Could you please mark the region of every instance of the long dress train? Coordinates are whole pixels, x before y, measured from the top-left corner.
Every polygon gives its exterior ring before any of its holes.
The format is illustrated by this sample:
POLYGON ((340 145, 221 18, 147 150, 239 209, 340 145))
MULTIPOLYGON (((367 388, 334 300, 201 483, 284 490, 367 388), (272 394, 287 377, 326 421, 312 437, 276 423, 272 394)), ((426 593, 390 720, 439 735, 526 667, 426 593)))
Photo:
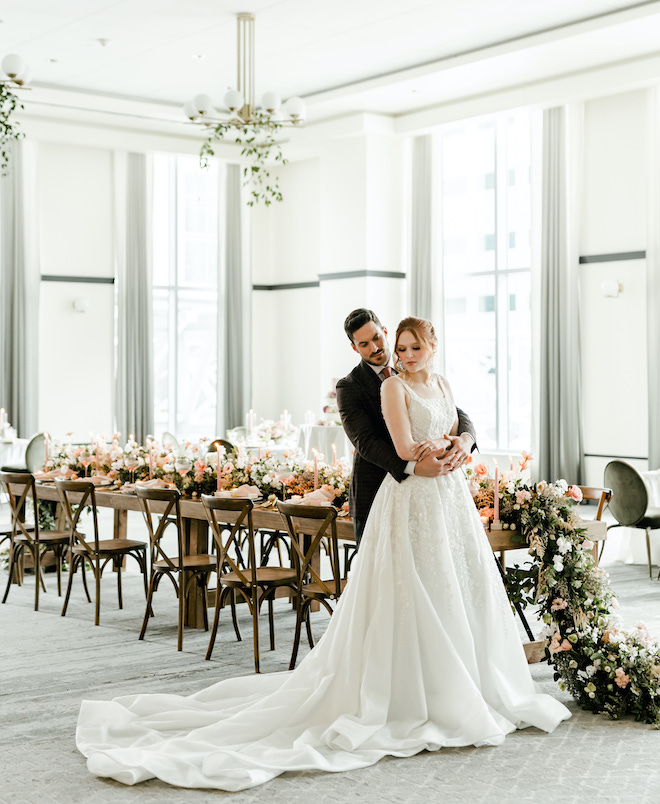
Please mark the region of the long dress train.
MULTIPOLYGON (((461 471, 437 478, 410 477, 400 484, 387 475, 374 501, 350 580, 323 637, 294 671, 227 679, 188 697, 166 694, 131 695, 108 701, 82 701, 76 739, 92 773, 131 785, 156 776, 171 785, 239 791, 265 782, 288 770, 344 771, 372 765, 385 755, 404 757, 449 746, 498 745, 512 730, 532 725, 549 732, 571 714, 558 700, 535 691, 513 616, 486 537, 461 471)), ((449 399, 424 400, 409 389, 411 426, 414 439, 438 438, 451 427, 455 410, 449 399)))

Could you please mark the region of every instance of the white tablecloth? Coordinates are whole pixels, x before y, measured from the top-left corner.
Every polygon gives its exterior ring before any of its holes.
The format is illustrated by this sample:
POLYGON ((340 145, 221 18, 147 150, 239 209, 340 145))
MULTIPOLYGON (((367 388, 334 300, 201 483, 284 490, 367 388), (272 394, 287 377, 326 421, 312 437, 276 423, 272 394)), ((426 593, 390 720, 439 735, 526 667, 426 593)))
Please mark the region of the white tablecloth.
POLYGON ((0 467, 5 466, 9 466, 19 468, 25 467, 25 459, 26 449, 30 439, 14 439, 12 440, 0 440, 0 467))
POLYGON ((332 446, 335 445, 338 459, 344 457, 351 460, 353 447, 342 426, 326 425, 300 425, 298 445, 302 450, 309 461, 313 458, 313 450, 322 453, 326 462, 331 462, 333 458, 332 446))
POLYGON ((660 469, 654 471, 642 472, 640 473, 647 487, 649 496, 649 505, 653 507, 660 507, 660 469))

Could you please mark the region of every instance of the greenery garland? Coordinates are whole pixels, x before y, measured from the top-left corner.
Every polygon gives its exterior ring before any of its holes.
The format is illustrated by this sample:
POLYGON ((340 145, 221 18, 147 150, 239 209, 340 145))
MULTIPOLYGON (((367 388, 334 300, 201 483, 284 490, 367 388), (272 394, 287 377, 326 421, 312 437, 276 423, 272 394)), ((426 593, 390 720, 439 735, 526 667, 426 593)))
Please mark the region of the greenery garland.
POLYGON ((0 170, 2 176, 6 176, 11 155, 8 147, 12 141, 16 141, 24 137, 19 125, 16 121, 11 119, 13 114, 17 108, 22 109, 24 108, 18 97, 10 90, 9 84, 0 84, 0 170))
MULTIPOLYGON (((275 201, 279 202, 283 200, 277 178, 271 175, 266 165, 271 161, 284 165, 288 163, 283 155, 280 143, 274 137, 283 126, 265 114, 257 113, 255 124, 240 127, 234 141, 243 146, 240 155, 251 162, 243 166, 243 185, 250 188, 250 197, 247 203, 249 207, 261 201, 266 207, 275 201)), ((221 122, 212 127, 212 133, 202 146, 200 153, 200 166, 208 167, 210 157, 214 156, 214 143, 224 140, 228 132, 238 130, 230 123, 221 122)))
MULTIPOLYGON (((568 487, 567 481, 528 483, 513 471, 503 475, 498 488, 500 518, 513 532, 511 540, 527 547, 532 560, 523 567, 517 565, 507 571, 507 587, 511 599, 538 606, 548 644, 545 653, 561 688, 569 691, 582 708, 616 718, 631 714, 636 720, 660 726, 660 647, 650 636, 642 622, 627 630, 621 629, 617 602, 605 571, 597 567, 591 554, 594 543, 588 540, 574 506, 582 498, 577 487, 568 487)), ((496 484, 481 464, 467 471, 474 500, 481 515, 491 518, 496 484)))

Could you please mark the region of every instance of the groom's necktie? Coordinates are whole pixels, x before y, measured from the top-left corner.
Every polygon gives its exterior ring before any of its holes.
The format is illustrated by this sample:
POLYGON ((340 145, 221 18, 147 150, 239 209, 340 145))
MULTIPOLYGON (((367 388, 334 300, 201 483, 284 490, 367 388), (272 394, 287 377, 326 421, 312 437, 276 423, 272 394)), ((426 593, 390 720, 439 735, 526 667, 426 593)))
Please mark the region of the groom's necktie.
POLYGON ((382 381, 390 377, 394 373, 392 367, 390 366, 386 366, 380 371, 379 375, 382 381))

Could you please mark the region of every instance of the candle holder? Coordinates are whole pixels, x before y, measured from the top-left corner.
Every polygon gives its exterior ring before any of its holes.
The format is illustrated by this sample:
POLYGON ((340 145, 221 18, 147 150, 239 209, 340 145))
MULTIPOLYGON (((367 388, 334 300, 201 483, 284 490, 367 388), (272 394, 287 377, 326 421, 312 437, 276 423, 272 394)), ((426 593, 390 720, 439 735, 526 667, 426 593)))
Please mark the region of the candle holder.
POLYGON ((504 529, 503 524, 501 520, 493 520, 490 524, 490 530, 493 531, 500 531, 504 529))

